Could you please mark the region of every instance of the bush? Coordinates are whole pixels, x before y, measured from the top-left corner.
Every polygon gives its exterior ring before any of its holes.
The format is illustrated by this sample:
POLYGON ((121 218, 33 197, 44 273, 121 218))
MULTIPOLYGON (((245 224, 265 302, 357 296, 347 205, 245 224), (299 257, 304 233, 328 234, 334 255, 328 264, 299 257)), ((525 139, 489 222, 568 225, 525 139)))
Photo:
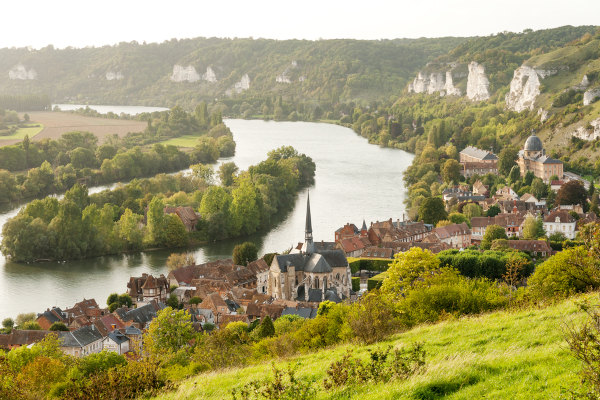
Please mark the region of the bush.
POLYGON ((359 292, 360 290, 360 277, 352 277, 352 290, 355 292, 359 292))
POLYGON ((314 399, 317 392, 313 381, 299 378, 295 375, 298 365, 294 366, 288 365, 287 369, 285 372, 276 368, 272 363, 273 378, 249 383, 245 385, 241 388, 232 390, 232 396, 233 400, 249 400, 253 399, 278 400, 305 400, 314 399))
POLYGON ((374 271, 386 271, 393 260, 391 259, 358 259, 349 263, 350 268, 352 273, 355 273, 361 270, 374 271))
POLYGON ((397 311, 394 304, 376 292, 369 292, 356 303, 352 305, 348 314, 348 323, 354 336, 365 343, 373 343, 393 333, 402 326, 399 313, 397 311))
POLYGON ((372 290, 380 288, 383 283, 383 282, 387 275, 387 273, 385 272, 368 279, 367 282, 367 290, 372 290))

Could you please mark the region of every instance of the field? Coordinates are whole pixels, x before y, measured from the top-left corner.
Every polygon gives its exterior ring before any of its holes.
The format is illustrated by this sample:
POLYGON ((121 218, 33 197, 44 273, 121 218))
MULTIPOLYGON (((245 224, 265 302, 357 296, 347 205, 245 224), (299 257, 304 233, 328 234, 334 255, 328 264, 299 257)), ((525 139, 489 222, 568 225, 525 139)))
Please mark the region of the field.
MULTIPOLYGON (((146 122, 142 121, 111 119, 99 118, 83 116, 77 114, 57 112, 29 112, 31 122, 43 125, 43 129, 35 136, 34 140, 40 140, 46 138, 57 139, 64 133, 74 131, 86 131, 94 133, 99 139, 101 143, 105 137, 116 134, 121 137, 130 132, 139 132, 144 130, 147 126, 146 122)), ((8 140, 0 139, 0 146, 13 144, 22 140, 22 137, 15 137, 8 140)))
POLYGON ((31 139, 41 132, 45 127, 41 124, 34 123, 30 125, 39 125, 37 126, 29 126, 22 128, 18 129, 17 132, 11 135, 4 136, 0 136, 0 147, 4 141, 15 140, 19 141, 23 139, 27 135, 31 139))
POLYGON ((198 141, 199 136, 191 135, 184 135, 179 137, 174 138, 161 142, 161 144, 166 145, 173 145, 178 147, 182 147, 191 148, 195 147, 198 141))
MULTIPOLYGON (((314 379, 320 388, 316 399, 436 399, 440 398, 457 399, 550 399, 568 397, 568 390, 579 388, 578 372, 581 367, 580 362, 573 357, 568 349, 563 334, 564 324, 577 324, 583 320, 583 316, 576 306, 576 302, 586 298, 597 303, 598 294, 577 297, 542 309, 530 309, 510 312, 504 311, 422 326, 398 335, 385 342, 370 346, 345 345, 316 353, 301 356, 291 360, 277 362, 278 368, 285 368, 289 362, 300 364, 297 375, 303 378, 314 379), (407 346, 416 342, 423 342, 425 347, 427 367, 426 371, 407 380, 353 387, 335 391, 323 391, 322 382, 330 363, 341 358, 349 348, 354 350, 354 355, 366 358, 368 349, 390 346, 399 347, 407 346)), ((175 391, 161 395, 156 399, 230 399, 232 389, 253 381, 272 376, 270 364, 267 363, 245 368, 202 374, 187 380, 175 391)))

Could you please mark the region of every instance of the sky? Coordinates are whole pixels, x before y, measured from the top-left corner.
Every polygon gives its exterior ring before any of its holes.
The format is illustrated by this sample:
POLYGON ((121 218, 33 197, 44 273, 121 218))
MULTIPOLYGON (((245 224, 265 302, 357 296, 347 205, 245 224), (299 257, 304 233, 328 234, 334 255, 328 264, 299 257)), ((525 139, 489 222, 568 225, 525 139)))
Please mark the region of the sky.
POLYGON ((283 39, 309 39, 314 40, 335 38, 380 39, 452 36, 481 36, 506 31, 519 32, 529 28, 536 30, 567 25, 600 25, 600 1, 596 0, 384 0, 303 0, 297 1, 275 0, 117 0, 21 0, 3 2, 0 29, 0 47, 27 47, 40 48, 50 44, 60 48, 110 45, 122 42, 160 42, 174 38, 213 37, 245 37, 283 39))

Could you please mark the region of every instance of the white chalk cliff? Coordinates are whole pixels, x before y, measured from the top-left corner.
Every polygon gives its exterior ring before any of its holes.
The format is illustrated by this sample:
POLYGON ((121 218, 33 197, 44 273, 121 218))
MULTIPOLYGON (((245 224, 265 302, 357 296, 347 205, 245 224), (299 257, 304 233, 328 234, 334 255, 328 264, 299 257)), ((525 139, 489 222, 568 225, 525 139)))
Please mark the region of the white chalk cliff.
POLYGON ((515 70, 510 86, 510 89, 505 98, 507 106, 511 110, 519 112, 526 110, 533 110, 535 101, 540 92, 540 80, 537 71, 531 67, 523 65, 515 70))
POLYGON ((235 83, 233 89, 236 93, 240 93, 245 90, 248 90, 250 87, 250 79, 248 75, 249 74, 244 74, 239 82, 235 83))
POLYGON ((487 100, 490 96, 489 91, 489 81, 485 73, 484 66, 477 63, 473 61, 474 62, 469 63, 468 68, 467 91, 466 95, 470 100, 479 101, 487 100))
POLYGON ((194 67, 190 65, 186 67, 179 65, 174 65, 172 74, 170 79, 175 82, 196 82, 201 79, 200 75, 199 75, 194 67))
POLYGON ((594 102, 600 98, 600 87, 596 87, 588 90, 584 92, 583 99, 583 105, 586 106, 594 102))
POLYGON ((445 76, 440 72, 431 72, 428 76, 419 71, 417 76, 408 86, 408 91, 416 93, 425 93, 432 94, 439 91, 440 96, 449 95, 461 95, 460 89, 454 87, 452 76, 452 71, 446 71, 445 76))
POLYGON ((113 71, 107 71, 105 75, 106 80, 110 81, 115 80, 121 80, 125 77, 124 76, 120 71, 115 72, 113 71))
POLYGON ((577 137, 581 139, 591 141, 600 138, 600 118, 597 118, 589 123, 591 129, 587 129, 587 127, 579 127, 576 131, 572 132, 572 136, 577 137))
POLYGON ((9 79, 14 80, 33 80, 37 78, 37 72, 33 68, 27 69, 23 64, 18 64, 9 70, 8 76, 9 74, 9 79))
POLYGON ((208 66, 205 73, 202 75, 202 79, 206 81, 211 83, 215 83, 217 82, 217 78, 216 74, 213 69, 209 66, 208 66))

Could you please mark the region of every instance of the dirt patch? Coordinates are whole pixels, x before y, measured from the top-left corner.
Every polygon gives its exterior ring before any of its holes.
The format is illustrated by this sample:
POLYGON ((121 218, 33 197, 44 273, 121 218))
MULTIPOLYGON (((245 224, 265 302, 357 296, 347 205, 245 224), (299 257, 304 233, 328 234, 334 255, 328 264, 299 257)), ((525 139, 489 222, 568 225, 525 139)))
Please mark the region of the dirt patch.
MULTIPOLYGON (((43 124, 45 128, 31 140, 39 141, 45 138, 58 139, 63 133, 75 131, 85 131, 94 133, 99 138, 99 142, 102 143, 106 137, 115 134, 122 137, 131 132, 141 132, 146 128, 147 123, 143 121, 125 120, 98 118, 63 112, 29 112, 31 121, 43 124)), ((20 140, 0 140, 0 146, 8 145, 20 142, 20 140)))

